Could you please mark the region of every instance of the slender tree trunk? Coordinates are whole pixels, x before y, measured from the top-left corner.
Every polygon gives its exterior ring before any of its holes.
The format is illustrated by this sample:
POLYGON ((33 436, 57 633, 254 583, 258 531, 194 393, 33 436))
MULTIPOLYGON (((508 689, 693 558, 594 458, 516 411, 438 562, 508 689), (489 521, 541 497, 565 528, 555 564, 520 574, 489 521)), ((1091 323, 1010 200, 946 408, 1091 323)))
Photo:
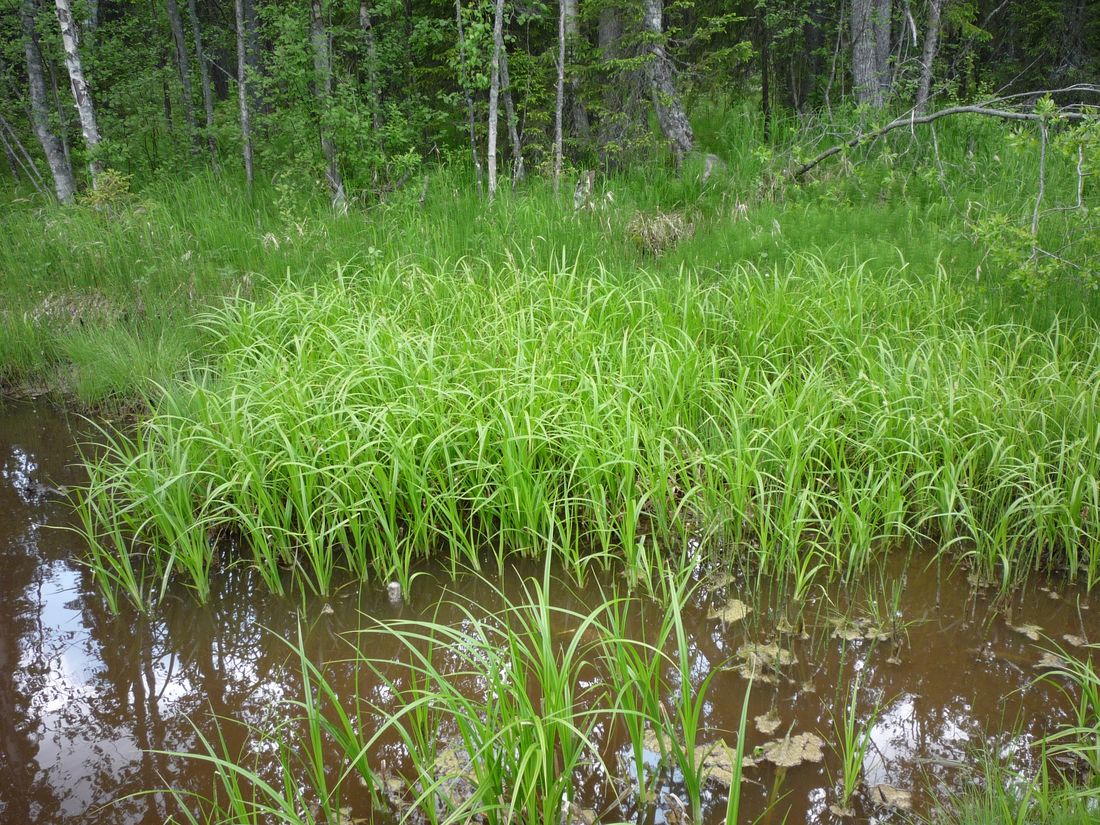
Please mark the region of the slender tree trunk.
POLYGON ((237 72, 238 94, 240 124, 242 135, 242 150, 247 189, 250 194, 253 186, 253 155, 251 137, 249 101, 247 83, 247 60, 244 0, 235 0, 235 15, 237 50, 237 72))
POLYGON ((693 133, 673 81, 673 67, 665 52, 663 26, 663 0, 644 0, 643 13, 643 25, 648 38, 647 47, 651 57, 646 65, 651 94, 659 125, 666 139, 671 143, 679 165, 683 158, 693 147, 693 133))
POLYGON ((76 189, 72 169, 59 138, 50 128, 46 86, 35 24, 35 0, 22 0, 20 9, 28 78, 31 118, 35 133, 49 165, 58 199, 63 203, 71 203, 76 189))
POLYGON ((197 136, 197 123, 194 109, 192 80, 182 21, 177 0, 166 0, 167 15, 175 49, 176 66, 181 85, 183 105, 189 140, 195 141, 197 136))
POLYGON ((770 143, 771 135, 770 42, 770 32, 766 16, 766 10, 762 8, 759 11, 760 39, 761 101, 761 108, 763 123, 763 135, 765 143, 770 143))
POLYGON ((556 198, 559 194, 563 163, 563 119, 565 76, 566 44, 566 32, 567 4, 570 0, 559 0, 559 21, 556 92, 555 103, 554 138, 553 192, 556 198))
POLYGON ((199 70, 205 118, 206 141, 210 154, 212 166, 216 169, 218 165, 216 139, 214 133, 214 117, 213 98, 206 56, 203 45, 200 24, 196 7, 196 0, 187 0, 188 6, 188 11, 199 70))
POLYGON ((359 8, 359 18, 360 26, 364 36, 366 51, 366 65, 368 93, 371 109, 372 126, 377 131, 380 127, 380 95, 375 37, 368 0, 361 0, 359 8))
POLYGON ((0 114, 0 141, 3 145, 5 157, 10 171, 14 179, 18 180, 21 172, 26 176, 36 191, 41 194, 46 194, 46 189, 40 173, 29 153, 12 126, 4 117, 0 114))
POLYGON ((321 147, 326 165, 326 179, 329 189, 333 207, 340 210, 346 208, 346 197, 338 162, 338 150, 329 130, 328 118, 332 85, 331 55, 328 34, 324 24, 322 0, 311 0, 311 36, 313 56, 315 93, 318 103, 319 125, 321 147))
POLYGON ((922 63, 915 107, 917 115, 923 115, 927 110, 933 74, 933 67, 936 55, 940 30, 940 22, 943 0, 929 0, 928 7, 928 17, 926 33, 922 56, 922 63))
POLYGON ((69 120, 66 108, 62 101, 57 82, 57 72, 53 61, 41 56, 40 45, 38 45, 40 58, 45 60, 45 68, 49 79, 50 89, 58 119, 59 128, 58 133, 67 165, 72 166, 71 150, 68 136, 69 126, 69 120))
MULTIPOLYGON (((583 141, 589 141, 591 134, 591 128, 587 110, 581 98, 579 81, 573 73, 568 73, 570 113, 574 134, 583 141)), ((577 44, 580 38, 578 15, 578 0, 562 0, 562 12, 564 16, 564 46, 569 65, 575 63, 577 44)), ((564 72, 565 61, 562 61, 564 72)))
POLYGON ((522 149, 522 141, 519 133, 518 122, 511 92, 506 44, 501 43, 501 81, 507 124, 512 151, 513 167, 513 189, 516 184, 524 179, 525 171, 522 149))
POLYGON ((491 202, 495 196, 497 187, 497 139, 499 107, 501 55, 503 50, 503 14, 504 0, 496 0, 494 20, 493 39, 494 45, 491 65, 489 94, 487 159, 488 163, 488 196, 491 202))
POLYGON ((877 74, 876 42, 873 21, 874 0, 851 0, 850 17, 850 36, 852 52, 852 66, 853 86, 858 102, 877 108, 882 107, 882 95, 877 74))
POLYGON ((875 41, 875 69, 879 88, 884 97, 890 90, 892 77, 889 65, 892 41, 892 0, 875 0, 875 7, 873 17, 873 22, 875 41))
POLYGON ((472 162, 474 167, 479 197, 483 194, 483 180, 482 167, 477 146, 475 110, 473 96, 470 88, 466 65, 465 42, 461 0, 455 0, 456 20, 458 37, 460 80, 465 96, 467 111, 468 128, 472 162))
POLYGON ((80 120, 83 138, 90 157, 89 167, 92 177, 93 187, 97 185, 98 176, 102 171, 102 165, 96 156, 96 150, 100 141, 100 137, 90 88, 85 78, 79 48, 79 38, 77 25, 73 17, 70 0, 55 0, 61 33, 66 65, 70 78, 73 97, 80 120))
MULTIPOLYGON (((5 119, 0 114, 0 144, 2 144, 5 158, 11 177, 18 181, 20 174, 19 167, 14 149, 10 144, 5 133, 7 124, 5 119)), ((31 178, 32 182, 35 179, 31 178)))

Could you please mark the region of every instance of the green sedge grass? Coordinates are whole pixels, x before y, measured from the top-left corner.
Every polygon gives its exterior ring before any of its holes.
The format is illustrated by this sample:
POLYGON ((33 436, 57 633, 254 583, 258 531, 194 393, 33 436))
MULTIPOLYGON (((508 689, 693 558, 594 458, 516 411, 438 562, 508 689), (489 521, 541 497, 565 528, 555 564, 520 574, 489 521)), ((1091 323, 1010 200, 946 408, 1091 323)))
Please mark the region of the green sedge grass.
MULTIPOLYGON (((497 268, 468 258, 429 269, 406 265, 341 270, 332 282, 304 289, 281 288, 262 303, 242 298, 204 316, 203 331, 221 354, 207 368, 165 389, 132 433, 111 433, 80 500, 85 534, 105 571, 130 569, 184 582, 203 600, 212 564, 252 564, 274 590, 285 585, 330 594, 340 576, 401 582, 408 590, 417 564, 432 560, 452 572, 490 560, 498 570, 510 554, 557 556, 578 580, 618 558, 640 587, 660 589, 654 558, 689 541, 751 559, 760 576, 792 574, 801 596, 822 576, 856 575, 885 550, 902 543, 944 554, 1008 588, 1034 570, 1063 571, 1091 586, 1100 571, 1100 450, 1100 337, 1088 328, 1055 327, 1045 333, 973 318, 965 296, 949 289, 942 269, 920 286, 864 265, 833 269, 817 258, 801 257, 785 268, 739 267, 731 277, 686 272, 674 281, 648 272, 586 274, 566 258, 544 270, 519 260, 497 268)), ((164 593, 160 582, 122 589, 164 593)))

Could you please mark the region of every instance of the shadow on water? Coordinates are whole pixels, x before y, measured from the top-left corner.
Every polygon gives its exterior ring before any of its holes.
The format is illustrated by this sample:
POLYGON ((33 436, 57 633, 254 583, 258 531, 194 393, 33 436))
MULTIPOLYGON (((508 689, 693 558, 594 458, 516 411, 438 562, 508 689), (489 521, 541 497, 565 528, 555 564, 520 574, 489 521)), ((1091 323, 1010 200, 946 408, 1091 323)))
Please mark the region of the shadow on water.
MULTIPOLYGON (((0 823, 162 823, 171 813, 172 799, 135 792, 169 785, 209 792, 211 777, 203 765, 155 753, 198 749, 197 731, 220 731, 228 754, 272 767, 275 745, 250 735, 247 728, 271 730, 291 716, 301 683, 296 660, 277 635, 293 638, 302 621, 307 650, 342 696, 386 703, 385 691, 346 660, 350 650, 341 634, 372 618, 431 616, 438 622, 462 622, 463 613, 439 599, 456 597, 444 578, 423 577, 411 603, 394 606, 378 588, 345 590, 330 602, 282 600, 265 594, 245 569, 222 571, 212 604, 198 608, 185 593, 174 594, 153 617, 112 616, 77 562, 81 549, 76 534, 57 529, 73 523, 63 488, 80 482, 76 448, 81 426, 41 404, 0 407, 0 778, 0 823)), ((780 593, 761 593, 738 581, 702 580, 684 620, 692 648, 691 682, 696 685, 748 643, 780 642, 796 660, 782 668, 774 685, 758 684, 752 692, 749 715, 778 718, 779 734, 750 730, 749 751, 786 731, 818 733, 826 742, 824 761, 783 771, 763 764, 746 772, 744 809, 753 817, 775 803, 771 822, 827 822, 839 768, 831 733, 857 672, 863 688, 858 709, 863 720, 874 719, 863 771, 864 782, 914 790, 915 809, 926 811, 937 796, 970 780, 976 752, 996 752, 1025 769, 1035 767, 1031 741, 1068 719, 1065 699, 1053 685, 1035 683, 1040 653, 1030 635, 1100 639, 1100 625, 1083 594, 1055 583, 1033 584, 996 609, 961 576, 897 556, 872 583, 848 592, 839 584, 820 591, 806 603, 805 624, 779 630, 789 610, 780 593), (733 597, 754 605, 753 613, 727 626, 714 614, 733 597)), ((723 669, 712 682, 704 715, 709 740, 736 730, 746 684, 735 669, 723 669)), ((466 603, 490 611, 501 602, 488 582, 464 579, 458 590, 466 603)), ((597 602, 596 592, 561 586, 554 593, 555 604, 584 612, 597 602)), ((391 736, 370 757, 399 770, 406 755, 391 736)), ((521 574, 536 570, 516 567, 500 585, 507 596, 519 599, 521 574)), ((371 656, 398 658, 399 645, 380 643, 371 656)), ((627 805, 605 809, 607 822, 635 814, 627 805)), ((365 794, 349 800, 358 815, 369 815, 365 794)), ((631 631, 644 639, 648 620, 642 610, 631 631)), ((625 745, 608 732, 602 747, 614 753, 625 745)), ((858 812, 862 822, 884 818, 867 805, 858 812)), ((717 796, 708 818, 719 821, 724 808, 717 796)), ((594 785, 586 804, 598 806, 594 785)))

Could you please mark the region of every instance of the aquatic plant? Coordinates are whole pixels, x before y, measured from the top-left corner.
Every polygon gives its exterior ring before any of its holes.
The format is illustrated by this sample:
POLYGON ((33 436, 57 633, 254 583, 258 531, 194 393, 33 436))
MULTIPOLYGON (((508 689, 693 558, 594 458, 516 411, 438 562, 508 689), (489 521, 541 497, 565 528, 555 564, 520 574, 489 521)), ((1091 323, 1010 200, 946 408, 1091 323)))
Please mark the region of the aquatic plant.
POLYGON ((967 563, 979 577, 1009 586, 1033 569, 1062 570, 1091 584, 1100 579, 1100 404, 1100 336, 1057 326, 1044 333, 977 318, 939 269, 918 284, 862 266, 830 267, 804 256, 783 269, 737 268, 732 275, 584 275, 568 260, 540 268, 521 260, 493 269, 467 259, 434 269, 395 265, 368 272, 345 267, 330 284, 278 291, 265 303, 241 299, 207 315, 204 323, 220 354, 205 372, 169 389, 132 433, 111 434, 79 500, 86 538, 109 586, 113 567, 185 582, 204 599, 211 565, 253 564, 275 590, 289 577, 295 586, 330 593, 339 572, 409 586, 416 562, 436 559, 452 570, 518 554, 556 553, 579 580, 590 566, 624 558, 637 582, 659 583, 651 569, 661 553, 688 543, 713 556, 739 554, 761 576, 790 571, 803 596, 817 576, 862 570, 871 558, 902 541, 967 563))

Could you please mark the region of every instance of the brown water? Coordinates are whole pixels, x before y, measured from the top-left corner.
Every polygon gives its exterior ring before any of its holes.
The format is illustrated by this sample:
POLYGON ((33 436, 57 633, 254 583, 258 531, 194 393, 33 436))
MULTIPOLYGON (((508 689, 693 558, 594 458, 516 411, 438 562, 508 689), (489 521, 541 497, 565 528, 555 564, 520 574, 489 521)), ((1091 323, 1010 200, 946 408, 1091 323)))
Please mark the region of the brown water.
MULTIPOLYGON (((381 592, 346 589, 336 599, 295 601, 268 597, 245 571, 231 571, 220 579, 215 603, 199 608, 180 592, 149 619, 111 615, 79 564, 80 539, 60 528, 73 524, 68 504, 52 488, 80 482, 73 423, 43 405, 0 406, 0 823, 162 823, 174 802, 161 794, 127 795, 169 785, 209 792, 210 774, 199 764, 154 752, 197 750, 196 729, 211 734, 214 716, 269 730, 295 712, 287 703, 301 695, 297 663, 276 634, 293 636, 302 622, 307 649, 314 661, 330 661, 327 676, 349 702, 356 694, 385 703, 378 685, 355 682, 342 632, 362 626, 365 617, 416 617, 432 611, 449 582, 422 577, 410 603, 393 606, 381 592)), ((702 578, 697 598, 683 618, 692 643, 691 680, 696 685, 745 643, 778 640, 797 658, 777 685, 754 685, 749 715, 775 710, 782 726, 774 735, 750 732, 750 748, 787 733, 817 732, 826 742, 824 762, 779 770, 766 764, 746 770, 744 822, 773 804, 772 822, 807 823, 829 821, 839 763, 832 749, 834 722, 856 673, 862 674, 860 713, 865 720, 879 706, 863 771, 868 786, 883 783, 912 791, 917 812, 928 812, 936 799, 975 780, 978 753, 994 753, 1026 770, 1035 766, 1029 742, 1067 720, 1068 701, 1054 685, 1035 682, 1040 650, 1016 628, 1031 624, 1062 643, 1063 633, 1100 641, 1100 624, 1084 593, 1039 581, 996 609, 961 576, 909 560, 896 556, 874 581, 848 593, 840 585, 814 595, 807 607, 810 640, 775 632, 784 599, 734 583, 721 587, 702 578), (890 583, 903 579, 900 643, 835 638, 829 618, 868 615, 872 599, 882 605, 890 583), (749 618, 726 627, 707 613, 733 595, 756 606, 749 618)), ((746 683, 736 671, 724 668, 712 681, 704 714, 709 740, 736 730, 746 683)), ((609 822, 636 817, 630 802, 616 804, 591 781, 582 787, 582 801, 609 822)), ((229 723, 222 725, 229 751, 264 760, 275 748, 229 723)), ((468 578, 450 593, 490 611, 500 600, 487 583, 468 578)), ((557 604, 584 611, 597 601, 596 591, 560 586, 554 590, 557 604)), ((400 771, 405 754, 392 736, 370 758, 400 771)), ((534 570, 513 570, 502 582, 505 593, 518 599, 520 574, 534 570)), ((366 799, 350 787, 348 800, 356 817, 369 815, 366 799)), ((708 818, 719 821, 724 809, 724 793, 711 792, 708 818)), ((856 821, 883 821, 890 816, 861 803, 856 821)), ((448 606, 433 614, 438 622, 462 622, 459 610, 448 606)), ((371 654, 396 659, 398 645, 374 644, 371 654)), ((625 744, 610 734, 602 744, 607 755, 625 744)), ((642 638, 651 630, 640 613, 633 630, 642 638)), ((655 823, 666 821, 664 807, 649 813, 655 823)))

